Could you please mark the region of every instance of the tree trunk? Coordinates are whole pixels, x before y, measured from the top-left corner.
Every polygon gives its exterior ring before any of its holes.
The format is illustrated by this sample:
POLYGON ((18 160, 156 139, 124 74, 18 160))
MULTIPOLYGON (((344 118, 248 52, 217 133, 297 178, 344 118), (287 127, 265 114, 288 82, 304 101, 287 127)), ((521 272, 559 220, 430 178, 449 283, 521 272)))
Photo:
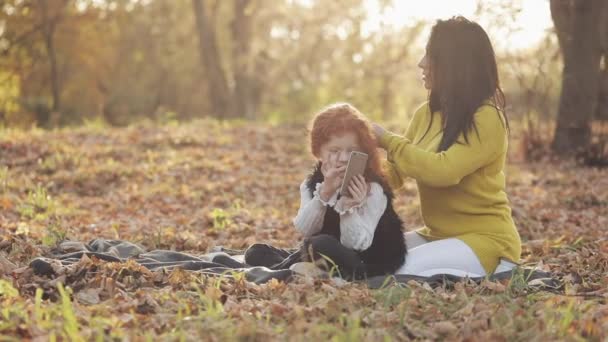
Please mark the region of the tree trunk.
POLYGON ((604 121, 608 121, 608 5, 606 5, 603 12, 603 16, 600 20, 601 25, 600 30, 600 37, 602 53, 602 60, 600 68, 600 81, 598 97, 598 104, 595 117, 600 120, 604 121))
POLYGON ((393 85, 392 87, 393 81, 393 73, 384 72, 382 79, 382 90, 381 95, 382 111, 381 115, 383 120, 387 120, 395 115, 394 108, 394 100, 393 85))
POLYGON ((550 0, 551 12, 564 62, 561 91, 556 129, 552 147, 555 152, 562 154, 569 154, 583 150, 589 145, 591 133, 591 123, 598 101, 601 50, 600 43, 600 23, 601 13, 606 6, 605 0, 550 0))
MULTIPOLYGON (((52 99, 51 112, 56 112, 60 111, 61 105, 61 95, 60 82, 58 74, 57 56, 54 44, 54 38, 57 21, 58 20, 57 16, 50 17, 48 5, 46 0, 39 1, 42 11, 42 18, 43 22, 42 29, 46 51, 49 61, 52 99)), ((43 126, 48 126, 50 117, 49 112, 45 110, 39 113, 37 119, 38 123, 43 126)))
POLYGON ((233 5, 234 7, 234 18, 231 24, 231 28, 234 45, 232 51, 233 68, 235 85, 234 94, 235 115, 250 118, 255 118, 257 108, 254 107, 252 83, 251 71, 249 66, 250 62, 251 19, 251 13, 248 14, 251 0, 235 0, 233 5))
POLYGON ((195 15, 197 31, 198 31, 200 59, 207 76, 208 89, 211 106, 212 115, 221 118, 226 118, 232 116, 230 97, 230 92, 225 74, 221 64, 220 54, 217 46, 215 28, 210 25, 203 0, 193 0, 192 2, 195 15))
POLYGON ((595 118, 604 121, 608 121, 608 53, 603 54, 603 63, 600 75, 600 82, 598 94, 598 101, 595 118))

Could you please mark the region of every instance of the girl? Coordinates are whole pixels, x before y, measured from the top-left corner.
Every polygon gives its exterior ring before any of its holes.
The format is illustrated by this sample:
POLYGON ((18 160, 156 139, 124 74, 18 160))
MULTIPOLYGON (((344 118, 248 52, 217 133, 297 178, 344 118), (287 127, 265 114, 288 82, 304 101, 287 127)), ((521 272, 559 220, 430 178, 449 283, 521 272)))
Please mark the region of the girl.
POLYGON ((262 244, 253 245, 245 252, 245 262, 250 265, 265 266, 275 269, 289 268, 295 262, 328 258, 336 265, 341 276, 353 279, 393 273, 403 264, 406 250, 401 220, 392 208, 392 193, 384 179, 375 140, 369 122, 350 104, 335 104, 324 109, 315 116, 310 134, 312 154, 318 159, 312 172, 300 185, 301 204, 297 215, 293 220, 296 230, 302 234, 305 239, 300 249, 292 253, 262 244), (355 177, 348 187, 349 195, 340 197, 339 189, 351 151, 360 151, 368 154, 368 164, 363 176, 355 177))
POLYGON ((520 259, 521 241, 512 218, 505 187, 504 171, 508 141, 508 123, 504 110, 504 96, 500 88, 494 51, 486 32, 477 24, 461 17, 439 20, 432 29, 426 52, 419 65, 422 70, 424 85, 429 91, 429 101, 417 110, 404 136, 393 134, 374 124, 374 130, 381 147, 387 150, 386 168, 390 185, 395 189, 402 186, 404 178, 411 177, 416 180, 420 194, 421 211, 425 226, 417 231, 405 234, 409 252, 407 263, 396 273, 426 276, 442 273, 476 277, 492 274, 503 259, 513 261, 501 263, 511 268, 520 259))

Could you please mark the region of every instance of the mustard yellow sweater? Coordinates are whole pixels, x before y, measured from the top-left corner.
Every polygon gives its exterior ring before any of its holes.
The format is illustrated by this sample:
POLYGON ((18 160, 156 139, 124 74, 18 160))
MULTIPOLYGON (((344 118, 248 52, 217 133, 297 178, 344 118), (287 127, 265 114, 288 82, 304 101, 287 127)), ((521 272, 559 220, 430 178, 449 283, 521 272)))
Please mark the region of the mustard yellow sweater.
POLYGON ((380 140, 381 146, 387 150, 388 159, 385 165, 389 183, 394 190, 402 187, 404 178, 411 177, 416 180, 419 191, 422 216, 425 226, 416 231, 430 241, 448 238, 458 238, 467 244, 476 253, 488 275, 492 273, 498 264, 501 257, 515 262, 519 262, 521 251, 521 241, 511 215, 511 210, 505 189, 505 179, 504 170, 508 143, 508 137, 505 122, 494 107, 485 104, 478 109, 474 116, 479 136, 473 128, 467 135, 469 143, 467 145, 462 134, 450 148, 440 153, 436 152, 442 137, 440 112, 435 112, 432 127, 421 142, 431 118, 430 107, 426 102, 416 112, 404 136, 387 132, 380 140))

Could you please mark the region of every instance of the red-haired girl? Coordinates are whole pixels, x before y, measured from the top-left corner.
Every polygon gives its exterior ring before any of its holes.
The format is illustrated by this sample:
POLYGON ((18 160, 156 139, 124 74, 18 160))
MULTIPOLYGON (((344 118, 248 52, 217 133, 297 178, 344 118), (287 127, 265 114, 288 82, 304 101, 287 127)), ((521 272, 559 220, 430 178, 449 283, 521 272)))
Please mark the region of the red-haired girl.
POLYGON ((262 244, 253 245, 245 252, 245 262, 250 265, 265 266, 275 269, 284 269, 299 261, 305 261, 322 257, 331 259, 343 277, 354 279, 393 273, 404 263, 406 251, 402 222, 392 207, 392 193, 384 178, 374 136, 369 122, 350 104, 334 104, 324 109, 315 116, 310 132, 311 152, 318 161, 312 172, 300 185, 301 205, 293 222, 295 227, 305 238, 301 248, 293 253, 262 244), (350 183, 348 196, 340 197, 339 190, 351 151, 367 152, 369 158, 364 175, 356 177, 350 183))

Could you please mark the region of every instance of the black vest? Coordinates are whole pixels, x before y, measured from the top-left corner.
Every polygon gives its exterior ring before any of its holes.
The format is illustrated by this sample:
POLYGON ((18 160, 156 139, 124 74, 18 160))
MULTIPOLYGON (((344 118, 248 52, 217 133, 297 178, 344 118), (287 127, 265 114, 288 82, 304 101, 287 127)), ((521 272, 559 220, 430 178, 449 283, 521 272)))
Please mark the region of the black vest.
MULTIPOLYGON (((384 180, 379 177, 375 177, 366 181, 376 182, 381 185, 387 198, 387 206, 376 227, 372 244, 368 249, 358 252, 360 257, 366 265, 367 272, 368 276, 381 275, 395 272, 405 261, 406 249, 404 234, 402 230, 403 223, 394 210, 392 205, 393 195, 391 190, 384 180)), ((318 234, 325 234, 333 236, 340 241, 340 217, 333 207, 328 206, 324 218, 322 229, 318 234)), ((321 163, 319 162, 308 177, 306 185, 312 197, 317 184, 323 181, 324 177, 320 169, 321 163)))

